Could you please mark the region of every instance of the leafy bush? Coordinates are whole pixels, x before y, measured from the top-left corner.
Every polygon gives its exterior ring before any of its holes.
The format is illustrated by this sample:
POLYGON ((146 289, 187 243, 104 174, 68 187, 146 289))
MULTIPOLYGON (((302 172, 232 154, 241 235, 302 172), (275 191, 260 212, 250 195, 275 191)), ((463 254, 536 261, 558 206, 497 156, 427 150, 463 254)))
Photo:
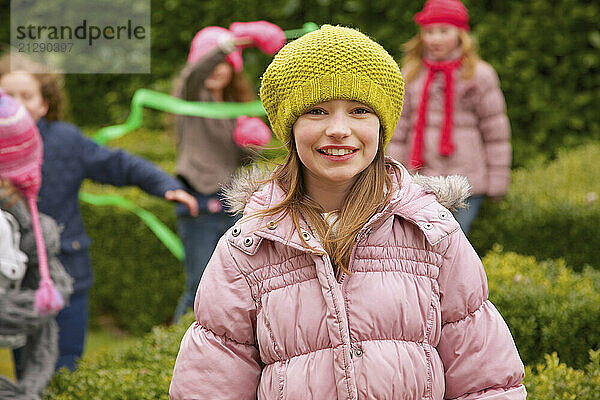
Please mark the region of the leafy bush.
POLYGON ((576 368, 583 367, 588 359, 588 349, 600 349, 600 331, 597 324, 600 319, 600 271, 588 268, 581 273, 574 272, 566 266, 563 260, 537 262, 534 257, 519 255, 511 252, 503 253, 497 245, 483 260, 489 283, 490 298, 503 316, 511 330, 522 359, 526 365, 533 365, 543 361, 544 354, 556 352, 564 362, 576 368))
POLYGON ((600 269, 600 202, 598 198, 600 194, 600 144, 593 144, 570 151, 562 151, 556 160, 550 163, 515 171, 513 175, 513 180, 508 196, 498 204, 486 203, 474 223, 470 238, 477 250, 482 254, 498 243, 508 250, 523 254, 533 255, 539 259, 563 257, 569 265, 580 271, 586 263, 600 269))
POLYGON ((590 351, 590 361, 586 366, 584 371, 575 370, 560 362, 556 353, 549 355, 545 355, 545 364, 539 364, 535 368, 527 367, 524 384, 528 390, 528 400, 596 400, 600 399, 600 351, 590 351))
POLYGON ((64 369, 53 378, 48 388, 44 394, 43 399, 62 400, 77 400, 81 399, 98 400, 145 400, 168 399, 168 390, 176 357, 182 337, 193 320, 193 313, 188 313, 178 324, 168 328, 156 327, 149 333, 125 348, 117 351, 108 351, 89 360, 82 359, 75 372, 70 372, 64 369))
MULTIPOLYGON (((90 308, 92 323, 98 315, 109 314, 115 317, 120 326, 133 334, 147 333, 153 326, 168 322, 172 316, 179 297, 184 287, 184 276, 182 263, 178 261, 138 217, 126 210, 111 206, 93 206, 82 202, 81 208, 86 228, 93 241, 90 251, 95 278, 95 282, 90 292, 90 308)), ((172 205, 163 200, 155 199, 136 188, 120 189, 98 185, 86 184, 83 190, 94 193, 118 194, 137 204, 156 215, 173 230, 175 230, 175 218, 172 205)))
MULTIPOLYGON (((90 251, 95 277, 95 282, 90 293, 91 321, 93 325, 99 315, 109 314, 115 318, 120 327, 133 334, 147 333, 154 325, 163 324, 171 319, 179 297, 184 289, 184 275, 182 262, 178 261, 138 217, 127 210, 111 206, 95 206, 81 202, 81 209, 87 231, 93 241, 90 251)), ((114 142, 118 147, 124 147, 141 156, 150 158, 166 171, 172 171, 174 163, 174 144, 171 137, 144 130, 138 130, 114 142)), ((98 194, 117 194, 122 196, 154 214, 174 232, 176 226, 173 205, 166 201, 146 194, 137 188, 118 188, 86 182, 83 187, 83 191, 98 194)))
MULTIPOLYGON (((178 324, 168 328, 155 328, 143 338, 139 339, 123 349, 105 352, 89 360, 83 359, 75 373, 63 370, 55 376, 42 398, 49 400, 77 400, 83 398, 93 400, 125 400, 168 399, 168 390, 177 353, 182 336, 193 320, 193 313, 188 313, 178 324)), ((559 361, 557 354, 545 355, 544 362, 535 366, 526 366, 525 383, 529 400, 600 400, 600 351, 589 351, 590 360, 583 370, 576 370, 559 361)))

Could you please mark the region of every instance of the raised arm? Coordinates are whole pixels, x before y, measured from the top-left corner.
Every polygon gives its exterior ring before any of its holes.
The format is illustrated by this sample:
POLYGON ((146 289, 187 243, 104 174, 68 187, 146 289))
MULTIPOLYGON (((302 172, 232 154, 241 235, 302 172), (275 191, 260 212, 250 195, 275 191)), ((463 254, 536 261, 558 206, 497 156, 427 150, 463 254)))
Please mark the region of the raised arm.
POLYGON ((203 83, 211 74, 217 65, 225 61, 226 57, 233 52, 239 47, 251 43, 249 39, 241 38, 235 38, 232 34, 231 38, 220 40, 216 46, 209 50, 200 58, 193 63, 185 65, 181 75, 182 80, 179 87, 175 91, 175 95, 187 101, 199 101, 199 92, 198 88, 202 87, 203 83))

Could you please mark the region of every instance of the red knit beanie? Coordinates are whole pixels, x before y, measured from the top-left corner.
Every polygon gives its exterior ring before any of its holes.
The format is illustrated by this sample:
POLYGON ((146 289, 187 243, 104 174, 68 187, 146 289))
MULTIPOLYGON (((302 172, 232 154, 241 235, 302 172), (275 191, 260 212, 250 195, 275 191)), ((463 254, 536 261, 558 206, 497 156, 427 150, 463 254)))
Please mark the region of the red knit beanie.
POLYGON ((428 0, 425 4, 423 10, 415 15, 414 20, 419 26, 426 26, 432 24, 444 23, 456 26, 457 27, 466 31, 470 30, 468 23, 469 18, 467 10, 460 0, 428 0))
POLYGON ((39 267, 41 279, 39 288, 36 293, 35 308, 41 315, 60 310, 64 304, 62 297, 54 287, 49 274, 45 246, 41 230, 36 202, 41 183, 41 170, 43 146, 40 135, 35 123, 24 107, 0 89, 0 178, 11 181, 25 196, 30 209, 38 253, 39 267))

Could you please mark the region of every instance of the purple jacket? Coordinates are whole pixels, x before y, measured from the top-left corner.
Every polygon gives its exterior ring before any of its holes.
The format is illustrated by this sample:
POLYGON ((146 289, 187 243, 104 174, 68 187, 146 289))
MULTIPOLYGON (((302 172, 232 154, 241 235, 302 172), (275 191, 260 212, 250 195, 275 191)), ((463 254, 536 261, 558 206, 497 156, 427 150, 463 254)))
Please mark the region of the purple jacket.
MULTIPOLYGON (((486 277, 480 260, 448 210, 437 202, 432 190, 449 206, 466 198, 466 179, 453 177, 444 179, 420 178, 422 185, 417 184, 400 165, 401 173, 393 173, 394 191, 390 204, 380 213, 373 216, 358 235, 349 266, 352 275, 336 281, 329 258, 303 246, 289 219, 285 218, 276 225, 269 224, 273 216, 241 220, 222 237, 202 278, 195 301, 195 321, 183 337, 170 388, 170 399, 434 399, 451 398, 474 399, 525 399, 526 391, 522 384, 524 369, 507 326, 494 306, 489 302, 486 277)), ((257 187, 251 180, 236 184, 249 190, 240 194, 245 204, 244 214, 278 204, 285 194, 276 184, 257 187)), ((301 234, 317 251, 323 248, 303 221, 301 234)))

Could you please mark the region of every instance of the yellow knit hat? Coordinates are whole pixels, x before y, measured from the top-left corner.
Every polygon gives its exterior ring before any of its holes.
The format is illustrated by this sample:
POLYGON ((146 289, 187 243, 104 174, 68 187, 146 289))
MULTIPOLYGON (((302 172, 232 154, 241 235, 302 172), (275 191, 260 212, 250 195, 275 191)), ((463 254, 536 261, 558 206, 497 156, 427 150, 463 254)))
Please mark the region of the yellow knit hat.
POLYGON ((352 100, 362 102, 372 108, 379 117, 384 136, 384 144, 388 143, 395 129, 401 113, 404 89, 403 78, 397 64, 384 48, 363 34, 354 29, 339 26, 323 25, 320 29, 307 34, 283 47, 274 58, 262 77, 260 96, 275 135, 285 144, 289 145, 292 127, 298 117, 315 104, 336 99, 352 100))

